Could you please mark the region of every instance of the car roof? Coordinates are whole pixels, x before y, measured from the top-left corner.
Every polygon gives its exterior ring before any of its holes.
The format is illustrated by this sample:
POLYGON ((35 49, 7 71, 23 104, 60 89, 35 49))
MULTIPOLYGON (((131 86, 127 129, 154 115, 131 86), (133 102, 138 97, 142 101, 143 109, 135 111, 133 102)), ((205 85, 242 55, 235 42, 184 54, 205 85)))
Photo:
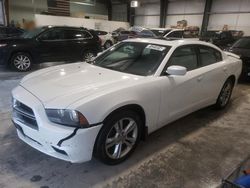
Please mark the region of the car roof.
POLYGON ((173 28, 149 28, 149 30, 157 30, 162 31, 169 30, 173 30, 173 28))
POLYGON ((176 46, 189 45, 193 45, 193 44, 209 46, 217 49, 221 51, 219 48, 212 44, 207 42, 202 41, 179 39, 173 40, 169 40, 165 38, 156 39, 148 38, 138 38, 134 39, 128 39, 123 42, 135 42, 148 43, 162 45, 173 46, 178 47, 176 46))
POLYGON ((69 26, 53 26, 49 25, 47 26, 43 26, 43 28, 61 28, 74 29, 79 29, 88 30, 88 29, 83 27, 69 26))

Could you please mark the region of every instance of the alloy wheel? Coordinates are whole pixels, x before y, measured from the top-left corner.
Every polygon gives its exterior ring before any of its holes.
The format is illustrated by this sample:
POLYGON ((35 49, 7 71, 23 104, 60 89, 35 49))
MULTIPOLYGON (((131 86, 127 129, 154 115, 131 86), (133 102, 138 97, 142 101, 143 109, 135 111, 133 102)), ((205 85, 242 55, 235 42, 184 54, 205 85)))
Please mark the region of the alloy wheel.
POLYGON ((107 49, 111 47, 111 43, 110 42, 106 42, 105 45, 105 49, 107 49))
POLYGON ((92 60, 95 56, 94 53, 90 52, 86 52, 88 53, 85 53, 83 58, 85 62, 86 60, 87 62, 92 60))
POLYGON ((108 156, 113 159, 119 159, 123 157, 129 153, 132 149, 136 142, 138 135, 138 126, 136 122, 131 118, 125 118, 121 119, 113 125, 108 134, 106 138, 105 145, 105 149, 108 156))
POLYGON ((228 102, 230 98, 232 90, 232 84, 231 82, 227 82, 223 88, 221 93, 220 98, 221 106, 225 106, 228 102))
POLYGON ((28 69, 29 69, 29 68, 31 65, 31 61, 29 57, 25 55, 21 54, 22 55, 17 55, 14 60, 14 66, 19 70, 24 71, 28 69))

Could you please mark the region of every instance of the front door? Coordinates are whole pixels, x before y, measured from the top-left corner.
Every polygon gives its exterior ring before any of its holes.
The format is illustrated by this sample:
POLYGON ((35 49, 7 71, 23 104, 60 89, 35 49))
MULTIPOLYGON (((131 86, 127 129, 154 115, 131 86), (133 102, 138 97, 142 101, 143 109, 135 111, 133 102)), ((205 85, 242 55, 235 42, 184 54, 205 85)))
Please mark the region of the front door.
POLYGON ((167 67, 174 65, 182 66, 187 68, 187 74, 183 76, 165 75, 161 76, 160 84, 162 96, 161 94, 161 102, 159 116, 159 126, 163 126, 170 122, 179 118, 197 109, 199 106, 202 99, 201 93, 202 83, 202 75, 198 68, 198 59, 196 47, 188 45, 189 46, 178 47, 173 53, 168 62, 164 70, 165 72, 167 69, 167 67))
POLYGON ((47 62, 64 61, 67 55, 67 50, 68 50, 65 45, 66 43, 66 41, 64 39, 64 33, 62 29, 57 28, 55 29, 51 29, 48 31, 41 34, 37 39, 37 44, 34 50, 38 53, 41 60, 41 62, 47 62))

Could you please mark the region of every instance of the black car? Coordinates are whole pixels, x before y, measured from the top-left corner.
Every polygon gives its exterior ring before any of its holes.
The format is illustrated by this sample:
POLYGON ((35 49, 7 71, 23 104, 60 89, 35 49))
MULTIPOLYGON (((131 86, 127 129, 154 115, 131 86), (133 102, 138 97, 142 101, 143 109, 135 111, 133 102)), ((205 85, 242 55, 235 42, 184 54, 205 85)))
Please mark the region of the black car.
POLYGON ((246 80, 247 78, 249 81, 250 77, 250 37, 243 37, 235 42, 231 47, 226 50, 233 53, 234 53, 240 56, 242 60, 243 64, 241 78, 242 79, 246 80))
POLYGON ((88 60, 93 58, 101 49, 101 42, 99 38, 93 30, 88 30, 84 28, 69 27, 49 26, 41 27, 29 32, 25 32, 21 37, 15 38, 11 38, 0 40, 0 64, 5 64, 9 65, 13 68, 18 71, 27 71, 31 69, 32 64, 37 64, 45 62, 66 61, 75 61, 88 60))
POLYGON ((207 31, 204 35, 200 37, 200 40, 208 42, 210 42, 223 49, 224 48, 229 46, 233 44, 236 40, 233 36, 231 32, 232 31, 207 31))
POLYGON ((16 37, 21 35, 25 32, 24 31, 23 29, 14 27, 0 26, 0 39, 12 37, 16 37))

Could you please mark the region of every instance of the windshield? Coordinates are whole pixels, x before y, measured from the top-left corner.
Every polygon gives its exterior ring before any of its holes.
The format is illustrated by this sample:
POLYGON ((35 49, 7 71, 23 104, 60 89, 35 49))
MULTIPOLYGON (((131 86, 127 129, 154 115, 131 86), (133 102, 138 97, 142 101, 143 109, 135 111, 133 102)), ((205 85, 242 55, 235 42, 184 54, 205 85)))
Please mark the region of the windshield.
POLYGON ((154 74, 157 69, 161 63, 163 59, 171 47, 169 46, 165 46, 153 44, 146 43, 130 42, 124 42, 117 45, 98 57, 91 63, 97 66, 122 72, 127 73, 139 75, 146 76, 154 74))
POLYGON ((235 48, 239 48, 250 49, 250 38, 244 38, 240 39, 234 43, 233 47, 235 48))
POLYGON ((35 37, 39 34, 45 30, 45 28, 37 28, 30 31, 27 31, 22 34, 21 37, 24 38, 30 39, 35 37))

